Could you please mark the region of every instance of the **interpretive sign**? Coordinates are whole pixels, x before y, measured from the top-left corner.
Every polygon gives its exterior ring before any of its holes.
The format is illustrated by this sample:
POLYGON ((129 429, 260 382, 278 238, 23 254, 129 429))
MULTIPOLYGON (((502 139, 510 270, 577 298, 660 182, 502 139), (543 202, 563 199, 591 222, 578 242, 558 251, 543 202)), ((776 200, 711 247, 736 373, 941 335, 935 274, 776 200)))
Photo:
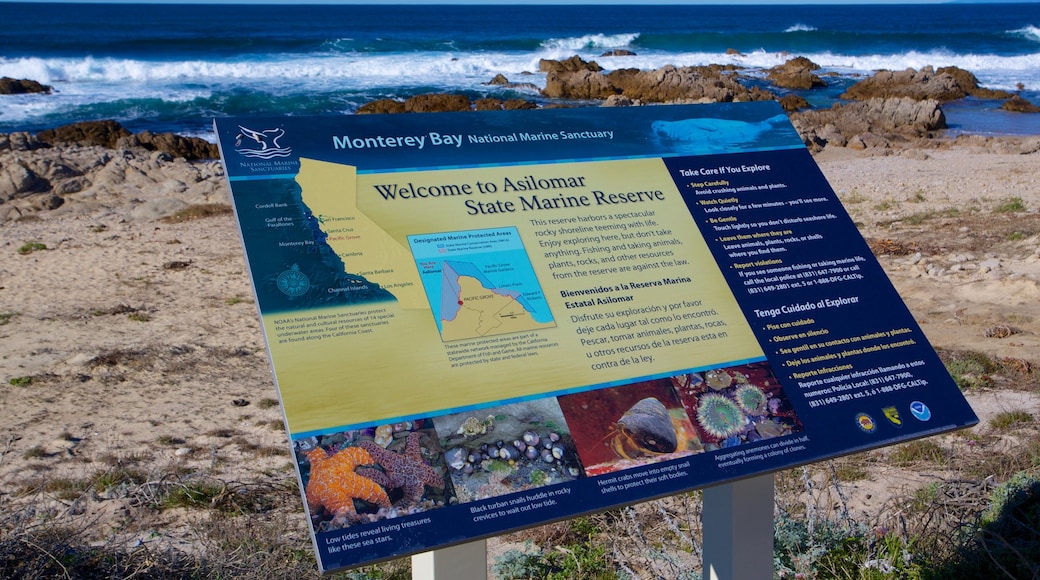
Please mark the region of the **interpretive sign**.
POLYGON ((775 102, 715 105, 564 109, 445 114, 217 119, 216 128, 320 564, 323 571, 364 564, 971 425, 976 419, 787 119, 775 102))

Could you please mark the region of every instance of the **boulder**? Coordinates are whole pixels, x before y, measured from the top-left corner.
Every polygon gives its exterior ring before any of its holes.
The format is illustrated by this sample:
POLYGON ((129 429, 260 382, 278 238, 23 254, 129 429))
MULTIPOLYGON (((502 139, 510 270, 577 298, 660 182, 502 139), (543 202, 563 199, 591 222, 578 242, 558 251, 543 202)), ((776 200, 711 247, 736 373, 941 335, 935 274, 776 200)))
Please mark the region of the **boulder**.
POLYGON ((6 134, 0 134, 0 152, 7 151, 29 151, 41 148, 47 147, 47 144, 40 142, 35 136, 25 131, 6 134))
POLYGON ((629 56, 634 56, 638 55, 634 52, 626 49, 612 49, 614 50, 606 51, 599 56, 606 57, 629 56))
POLYGON ((45 85, 33 80, 25 79, 15 79, 8 77, 0 77, 0 94, 7 95, 16 94, 39 93, 47 94, 51 93, 53 89, 51 86, 45 85))
POLYGON ((841 95, 842 99, 858 100, 900 98, 909 98, 917 100, 934 100, 945 102, 960 99, 970 95, 979 98, 991 99, 1011 97, 1010 93, 986 89, 979 86, 976 77, 971 73, 955 67, 944 67, 936 71, 929 67, 924 67, 919 71, 908 69, 901 71, 880 71, 871 77, 852 85, 841 95))
POLYGON ((426 112, 447 112, 468 111, 472 109, 472 104, 469 98, 464 95, 454 94, 427 94, 423 95, 416 95, 406 100, 404 104, 405 112, 417 113, 426 112))
POLYGON ((381 99, 361 105, 356 111, 355 114, 396 114, 405 112, 405 106, 404 102, 391 99, 381 99))
POLYGON ((932 136, 932 132, 946 128, 946 120, 940 104, 937 100, 918 101, 908 97, 892 99, 874 99, 834 106, 830 109, 799 112, 791 115, 792 122, 810 150, 817 151, 828 145, 845 146, 862 148, 885 147, 892 142, 932 136))
POLYGON ((490 86, 500 86, 506 88, 530 90, 537 92, 539 87, 531 83, 516 83, 510 82, 503 74, 499 74, 486 84, 490 86))
POLYGON ((537 104, 532 102, 526 101, 522 99, 515 99, 505 100, 494 98, 484 98, 476 100, 474 104, 474 109, 479 111, 490 110, 519 110, 534 109, 538 108, 537 104))
POLYGON ((117 122, 113 120, 104 120, 100 121, 87 121, 75 123, 43 131, 37 134, 37 140, 53 146, 59 144, 68 144, 86 146, 99 146, 111 149, 115 148, 119 139, 131 136, 131 132, 123 127, 117 122))
POLYGON ((542 92, 544 96, 551 98, 593 100, 604 99, 621 92, 601 72, 583 69, 576 71, 570 71, 558 69, 548 71, 546 78, 546 85, 542 92))
POLYGON ((1040 108, 1027 100, 1018 95, 1014 95, 1003 104, 1002 103, 1001 109, 1013 112, 1036 113, 1040 112, 1040 108))
POLYGON ((804 90, 827 86, 825 82, 812 71, 820 69, 819 65, 804 57, 797 57, 787 61, 782 65, 771 68, 768 73, 767 77, 774 86, 781 88, 804 90))
POLYGON ((631 100, 647 103, 682 102, 722 102, 764 100, 776 98, 770 94, 757 89, 748 89, 739 83, 736 75, 737 67, 730 65, 715 65, 699 67, 677 67, 670 65, 647 71, 631 68, 615 70, 605 74, 596 66, 574 57, 556 66, 543 62, 543 69, 547 70, 545 87, 542 92, 545 97, 557 99, 604 100, 621 95, 631 100))
POLYGON ((0 168, 0 203, 24 197, 36 193, 46 191, 49 187, 49 183, 22 162, 5 159, 0 168))
POLYGON ((587 62, 576 55, 562 61, 546 59, 539 60, 539 71, 548 73, 556 71, 569 72, 587 71, 598 72, 604 70, 598 64, 593 61, 587 62))
POLYGON ((148 131, 144 131, 121 139, 117 143, 117 148, 121 149, 135 147, 141 147, 147 150, 165 153, 174 158, 183 158, 190 161, 220 158, 218 145, 196 137, 185 137, 172 133, 164 133, 154 134, 148 131))
POLYGON ((798 95, 793 95, 789 94, 780 98, 779 101, 785 112, 793 112, 809 108, 810 106, 806 99, 798 95))
POLYGON ((738 83, 735 66, 718 65, 691 67, 678 67, 667 65, 659 69, 648 71, 640 71, 636 69, 623 69, 611 72, 607 77, 620 91, 626 97, 644 102, 724 102, 772 100, 775 96, 756 88, 749 89, 738 83))

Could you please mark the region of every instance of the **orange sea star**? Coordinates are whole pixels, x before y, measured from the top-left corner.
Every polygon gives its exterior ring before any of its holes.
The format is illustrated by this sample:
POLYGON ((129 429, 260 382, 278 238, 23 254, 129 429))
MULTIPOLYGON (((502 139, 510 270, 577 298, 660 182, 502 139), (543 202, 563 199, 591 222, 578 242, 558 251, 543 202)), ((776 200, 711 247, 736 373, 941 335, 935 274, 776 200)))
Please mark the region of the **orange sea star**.
POLYGON ((355 473, 356 467, 373 463, 372 457, 363 449, 356 447, 346 448, 330 456, 321 446, 306 453, 311 466, 309 479, 305 490, 308 509, 311 515, 320 515, 323 509, 333 514, 333 524, 342 525, 359 519, 354 503, 354 499, 360 499, 377 505, 383 508, 389 508, 391 504, 385 491, 373 480, 355 473))
POLYGON ((422 435, 416 431, 408 434, 404 450, 400 453, 385 449, 372 441, 363 441, 358 445, 367 450, 376 463, 383 467, 385 473, 372 468, 364 467, 358 469, 358 473, 375 480, 389 490, 399 488, 403 489, 404 495, 397 503, 408 508, 417 506, 423 494, 424 484, 437 488, 444 488, 443 476, 436 470, 425 462, 420 451, 419 439, 422 435))

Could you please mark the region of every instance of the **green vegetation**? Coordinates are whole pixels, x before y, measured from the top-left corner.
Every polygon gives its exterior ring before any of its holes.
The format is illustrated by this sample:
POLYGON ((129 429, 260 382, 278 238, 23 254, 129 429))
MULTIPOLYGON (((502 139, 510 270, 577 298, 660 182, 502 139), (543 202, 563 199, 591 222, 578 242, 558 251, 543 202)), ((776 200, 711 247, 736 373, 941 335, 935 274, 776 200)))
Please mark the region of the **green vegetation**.
POLYGON ((33 376, 20 376, 9 379, 8 383, 13 386, 28 386, 32 384, 33 380, 33 376))
POLYGON ((943 360, 945 366, 951 377, 962 390, 967 390, 975 388, 986 388, 992 386, 992 374, 997 372, 1000 367, 992 358, 985 354, 977 351, 961 351, 949 354, 943 360))
POLYGON ((28 242, 22 245, 17 251, 20 255, 27 255, 37 251, 47 250, 47 246, 44 243, 36 241, 31 241, 33 242, 28 242))
POLYGON ((1003 411, 991 418, 989 424, 992 429, 1006 429, 1018 425, 1030 423, 1033 421, 1032 415, 1026 411, 1022 410, 1003 411))
POLYGON ((1021 197, 1010 197, 1003 200, 995 207, 994 211, 998 213, 1013 213, 1026 211, 1026 207, 1021 197))
POLYGON ((907 466, 915 463, 924 462, 929 462, 943 464, 947 462, 950 454, 931 439, 920 439, 897 446, 891 455, 890 460, 894 465, 901 466, 907 466))

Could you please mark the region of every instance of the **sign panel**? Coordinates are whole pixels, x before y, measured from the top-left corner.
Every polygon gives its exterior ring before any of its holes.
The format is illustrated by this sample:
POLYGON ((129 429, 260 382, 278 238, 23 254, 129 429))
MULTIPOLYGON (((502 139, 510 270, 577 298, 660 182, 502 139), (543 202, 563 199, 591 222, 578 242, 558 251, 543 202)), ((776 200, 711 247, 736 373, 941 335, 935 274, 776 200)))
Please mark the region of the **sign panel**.
POLYGON ((774 103, 734 104, 345 117, 217 119, 216 128, 321 568, 327 570, 364 564, 950 430, 978 422, 780 108, 774 103))

